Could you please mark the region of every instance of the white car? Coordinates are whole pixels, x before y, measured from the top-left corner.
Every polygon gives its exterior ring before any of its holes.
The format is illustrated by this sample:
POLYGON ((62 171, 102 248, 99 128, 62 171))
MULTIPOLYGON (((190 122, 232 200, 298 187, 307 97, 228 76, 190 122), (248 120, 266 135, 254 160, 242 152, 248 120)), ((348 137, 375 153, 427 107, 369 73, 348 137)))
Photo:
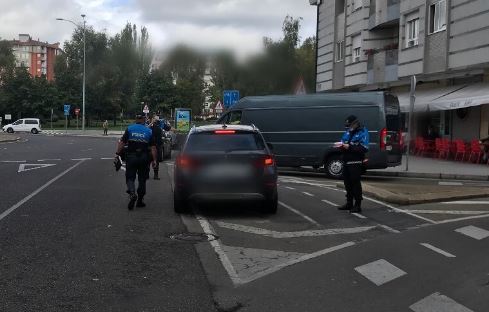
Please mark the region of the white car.
POLYGON ((11 124, 6 125, 1 128, 5 132, 11 133, 18 132, 30 132, 33 134, 37 134, 42 131, 41 130, 41 124, 39 119, 31 118, 27 118, 23 119, 20 119, 11 124))

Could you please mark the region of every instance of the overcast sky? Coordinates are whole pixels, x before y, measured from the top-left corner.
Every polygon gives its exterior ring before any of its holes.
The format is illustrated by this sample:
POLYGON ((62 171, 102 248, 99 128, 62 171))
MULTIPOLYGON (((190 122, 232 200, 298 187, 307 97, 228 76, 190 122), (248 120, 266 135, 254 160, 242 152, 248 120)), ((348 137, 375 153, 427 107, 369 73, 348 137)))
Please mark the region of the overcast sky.
POLYGON ((263 35, 275 38, 280 38, 282 21, 287 14, 303 18, 301 35, 303 39, 315 35, 316 19, 315 7, 309 5, 309 0, 41 0, 0 0, 0 38, 5 39, 12 39, 20 33, 28 33, 35 39, 52 42, 62 42, 69 38, 73 28, 70 23, 58 22, 54 18, 61 17, 77 21, 81 20, 80 14, 86 14, 88 23, 100 31, 105 31, 111 35, 119 31, 127 21, 148 27, 153 46, 164 49, 181 42, 205 49, 231 48, 243 55, 255 52, 261 48, 263 35))

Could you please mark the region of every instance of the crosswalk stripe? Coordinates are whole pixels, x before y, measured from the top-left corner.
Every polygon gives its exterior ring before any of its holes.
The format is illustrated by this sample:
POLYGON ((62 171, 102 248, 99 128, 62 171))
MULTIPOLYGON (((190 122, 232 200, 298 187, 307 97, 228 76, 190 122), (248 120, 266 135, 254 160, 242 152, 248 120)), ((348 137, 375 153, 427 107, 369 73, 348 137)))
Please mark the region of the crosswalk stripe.
POLYGON ((421 300, 410 306, 410 309, 415 312, 434 312, 438 311, 449 312, 473 312, 473 311, 462 305, 458 303, 452 299, 437 292, 421 300))
POLYGON ((436 247, 430 244, 426 243, 421 243, 419 244, 429 249, 447 257, 451 258, 455 258, 456 256, 443 250, 436 247))
POLYGON ((477 240, 481 240, 486 238, 489 237, 489 231, 488 231, 484 229, 473 226, 467 226, 455 230, 455 232, 456 232, 460 233, 477 240))
POLYGON ((383 259, 378 260, 361 266, 356 267, 355 270, 360 274, 376 285, 379 286, 394 280, 407 274, 407 273, 393 265, 387 261, 383 259))

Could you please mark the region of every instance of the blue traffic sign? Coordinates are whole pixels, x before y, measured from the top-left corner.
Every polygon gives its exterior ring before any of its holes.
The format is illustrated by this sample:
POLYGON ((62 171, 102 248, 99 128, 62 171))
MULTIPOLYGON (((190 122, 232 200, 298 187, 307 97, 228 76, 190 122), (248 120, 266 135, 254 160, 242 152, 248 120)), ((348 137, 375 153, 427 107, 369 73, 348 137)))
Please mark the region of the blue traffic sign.
POLYGON ((240 92, 237 90, 225 90, 224 93, 223 99, 224 99, 223 103, 225 108, 227 109, 231 107, 237 103, 240 99, 240 92))
POLYGON ((65 116, 69 116, 70 115, 71 105, 67 104, 65 104, 64 107, 64 114, 65 116))

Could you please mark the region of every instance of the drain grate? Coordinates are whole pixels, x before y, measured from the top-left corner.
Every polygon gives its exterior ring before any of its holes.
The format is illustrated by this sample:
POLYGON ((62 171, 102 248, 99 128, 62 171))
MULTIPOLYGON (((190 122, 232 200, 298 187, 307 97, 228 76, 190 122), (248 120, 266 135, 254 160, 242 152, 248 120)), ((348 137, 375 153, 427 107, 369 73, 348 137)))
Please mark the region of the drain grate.
POLYGON ((174 240, 190 242, 205 242, 212 241, 218 239, 217 235, 212 234, 202 233, 193 233, 187 232, 189 233, 180 233, 170 234, 169 238, 174 240))

